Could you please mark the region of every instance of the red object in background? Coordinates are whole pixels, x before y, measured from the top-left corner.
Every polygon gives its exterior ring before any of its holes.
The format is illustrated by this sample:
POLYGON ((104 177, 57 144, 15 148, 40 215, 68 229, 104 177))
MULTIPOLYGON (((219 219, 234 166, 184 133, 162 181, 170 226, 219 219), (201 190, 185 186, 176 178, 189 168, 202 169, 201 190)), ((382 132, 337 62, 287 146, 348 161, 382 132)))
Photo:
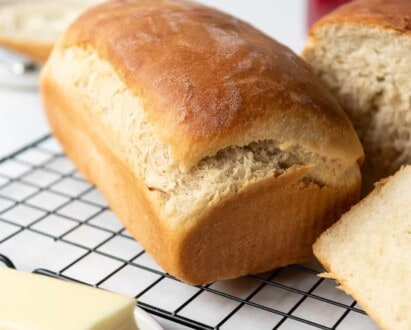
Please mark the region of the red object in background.
POLYGON ((334 9, 345 3, 349 2, 351 0, 308 0, 308 27, 311 27, 315 22, 328 13, 334 9))

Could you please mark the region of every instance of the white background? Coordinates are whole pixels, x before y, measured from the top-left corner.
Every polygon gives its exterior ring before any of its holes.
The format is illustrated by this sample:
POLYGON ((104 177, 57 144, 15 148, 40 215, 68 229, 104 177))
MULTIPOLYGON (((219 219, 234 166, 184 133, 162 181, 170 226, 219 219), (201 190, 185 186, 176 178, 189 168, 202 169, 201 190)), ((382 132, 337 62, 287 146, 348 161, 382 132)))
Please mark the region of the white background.
MULTIPOLYGON (((202 0, 201 2, 220 8, 237 16, 253 24, 257 27, 281 42, 289 46, 299 54, 305 41, 306 21, 306 0, 256 0, 250 1, 228 0, 202 0)), ((42 111, 39 94, 36 89, 28 90, 21 90, 3 87, 5 78, 0 75, 0 158, 23 146, 31 141, 48 133, 47 125, 44 117, 42 111)))

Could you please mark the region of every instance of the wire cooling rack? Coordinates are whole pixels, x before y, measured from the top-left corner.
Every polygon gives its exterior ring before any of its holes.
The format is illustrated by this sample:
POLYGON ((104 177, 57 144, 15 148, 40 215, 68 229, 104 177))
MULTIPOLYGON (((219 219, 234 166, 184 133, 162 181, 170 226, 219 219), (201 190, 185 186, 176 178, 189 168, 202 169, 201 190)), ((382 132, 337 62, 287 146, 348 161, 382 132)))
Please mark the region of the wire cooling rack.
MULTIPOLYGON (((139 306, 156 317, 166 329, 340 329, 378 329, 351 297, 336 289, 334 281, 320 278, 316 275, 323 270, 314 260, 309 263, 282 268, 266 273, 228 281, 218 281, 210 285, 195 287, 184 284, 163 271, 123 227, 117 218, 108 208, 103 196, 78 173, 70 162, 63 154, 57 142, 50 136, 46 136, 10 156, 0 160, 0 253, 10 258, 18 269, 43 273, 74 280, 137 298, 139 306)), ((0 264, 5 263, 0 257, 0 264)))

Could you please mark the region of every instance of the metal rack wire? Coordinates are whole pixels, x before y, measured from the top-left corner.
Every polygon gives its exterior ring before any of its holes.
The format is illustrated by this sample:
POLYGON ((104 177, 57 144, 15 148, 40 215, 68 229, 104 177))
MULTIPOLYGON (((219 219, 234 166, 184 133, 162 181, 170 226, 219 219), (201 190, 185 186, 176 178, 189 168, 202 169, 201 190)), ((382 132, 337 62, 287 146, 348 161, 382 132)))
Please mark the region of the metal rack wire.
MULTIPOLYGON (((0 253, 8 256, 17 268, 76 281, 137 297, 139 307, 160 318, 181 326, 196 329, 304 329, 308 328, 327 329, 373 329, 374 325, 352 298, 335 289, 335 283, 317 276, 321 269, 318 264, 312 262, 302 265, 293 265, 266 273, 229 281, 221 281, 205 286, 193 287, 184 284, 162 270, 131 237, 109 210, 105 201, 95 188, 84 180, 64 156, 52 136, 47 136, 0 160, 0 253)), ((14 265, 1 256, 0 262, 10 267, 14 265)))

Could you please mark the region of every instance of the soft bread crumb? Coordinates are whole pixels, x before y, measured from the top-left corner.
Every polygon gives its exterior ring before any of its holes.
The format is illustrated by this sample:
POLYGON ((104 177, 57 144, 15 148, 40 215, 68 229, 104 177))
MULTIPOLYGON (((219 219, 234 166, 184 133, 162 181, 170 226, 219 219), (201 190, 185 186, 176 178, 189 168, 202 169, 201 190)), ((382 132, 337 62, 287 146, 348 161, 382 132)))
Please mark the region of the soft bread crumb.
POLYGON ((324 233, 320 237, 314 245, 314 253, 329 272, 321 275, 325 277, 336 279, 341 285, 341 289, 352 295, 377 323, 385 329, 407 330, 411 329, 411 234, 411 200, 409 190, 411 183, 411 165, 401 170, 394 176, 386 180, 384 184, 375 189, 372 193, 343 216, 340 221, 324 233))
POLYGON ((371 190, 374 183, 383 177, 393 174, 400 166, 411 162, 411 38, 396 31, 350 24, 340 24, 338 25, 327 25, 316 29, 304 51, 304 57, 311 64, 318 75, 328 86, 338 99, 352 120, 364 146, 366 158, 364 169, 365 192, 371 190))

